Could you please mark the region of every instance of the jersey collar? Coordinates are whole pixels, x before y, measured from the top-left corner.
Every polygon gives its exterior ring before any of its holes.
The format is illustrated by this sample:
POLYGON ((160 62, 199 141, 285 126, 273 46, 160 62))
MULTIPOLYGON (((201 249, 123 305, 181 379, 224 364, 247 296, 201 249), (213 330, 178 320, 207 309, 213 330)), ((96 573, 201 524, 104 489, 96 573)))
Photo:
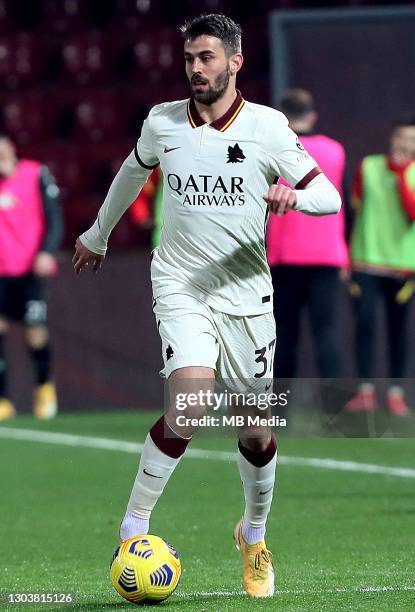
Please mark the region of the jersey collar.
MULTIPOLYGON (((228 110, 222 116, 211 123, 210 127, 222 132, 226 130, 235 120, 244 106, 245 102, 239 90, 238 89, 236 98, 228 110)), ((187 112, 189 121, 193 129, 194 128, 199 127, 207 123, 202 119, 197 110, 195 102, 193 98, 190 98, 187 107, 187 112)))

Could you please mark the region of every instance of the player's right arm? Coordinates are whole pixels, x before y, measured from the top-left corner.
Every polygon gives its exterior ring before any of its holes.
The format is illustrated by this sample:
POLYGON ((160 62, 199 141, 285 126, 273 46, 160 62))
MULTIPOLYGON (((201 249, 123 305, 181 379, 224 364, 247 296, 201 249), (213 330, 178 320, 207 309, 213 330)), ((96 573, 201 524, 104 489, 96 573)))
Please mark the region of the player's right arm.
POLYGON ((96 272, 101 266, 106 253, 109 235, 124 213, 137 197, 153 169, 158 165, 159 161, 153 150, 153 136, 150 124, 151 112, 149 117, 144 121, 141 134, 136 146, 124 162, 112 183, 94 224, 78 238, 75 248, 75 254, 73 260, 75 270, 78 274, 83 267, 91 264, 96 272))

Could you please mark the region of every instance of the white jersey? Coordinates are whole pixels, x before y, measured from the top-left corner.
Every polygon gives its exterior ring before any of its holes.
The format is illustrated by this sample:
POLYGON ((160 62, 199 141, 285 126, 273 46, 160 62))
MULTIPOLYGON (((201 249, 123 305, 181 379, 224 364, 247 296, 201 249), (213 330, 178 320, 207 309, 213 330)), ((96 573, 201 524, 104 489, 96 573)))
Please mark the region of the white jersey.
POLYGON ((272 285, 265 249, 265 230, 268 208, 263 196, 277 176, 281 176, 295 186, 317 166, 316 162, 297 144, 298 139, 288 127, 286 118, 279 112, 269 108, 246 102, 239 96, 224 117, 209 125, 202 121, 193 102, 183 101, 162 104, 154 108, 145 122, 137 147, 138 160, 150 166, 160 161, 164 182, 163 225, 159 247, 155 250, 151 268, 154 297, 175 293, 191 294, 219 311, 242 316, 262 313, 272 310, 272 285))
MULTIPOLYGON (((81 236, 82 243, 95 252, 105 253, 107 238, 112 228, 133 199, 153 168, 160 163, 164 182, 163 221, 160 246, 154 251, 151 270, 154 298, 176 293, 190 295, 225 313, 244 316, 272 311, 272 285, 265 249, 265 229, 269 207, 263 198, 271 184, 280 176, 297 189, 304 188, 321 171, 299 142, 283 114, 271 108, 244 101, 239 92, 237 98, 224 116, 210 124, 206 124, 198 113, 193 99, 160 104, 154 107, 145 121, 133 155, 128 158, 115 180, 93 227, 81 236)), ((297 198, 296 209, 316 214, 327 212, 319 210, 319 198, 313 202, 314 208, 297 198)), ((337 201, 335 209, 331 203, 330 213, 338 210, 337 201)))

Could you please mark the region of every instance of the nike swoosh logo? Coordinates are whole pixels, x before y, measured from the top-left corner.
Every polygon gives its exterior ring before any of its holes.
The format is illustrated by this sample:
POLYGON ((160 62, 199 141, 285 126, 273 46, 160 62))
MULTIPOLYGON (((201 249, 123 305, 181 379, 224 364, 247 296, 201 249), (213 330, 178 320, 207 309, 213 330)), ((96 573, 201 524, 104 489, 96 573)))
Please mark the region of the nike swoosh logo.
POLYGON ((164 153, 168 153, 175 150, 179 149, 182 147, 177 147, 169 148, 165 146, 164 151, 164 153))
POLYGON ((259 495, 264 495, 270 492, 273 488, 272 486, 271 488, 264 492, 262 491, 259 492, 259 495))
POLYGON ((161 478, 159 479, 163 478, 162 476, 158 476, 150 473, 145 470, 147 469, 143 469, 143 473, 149 476, 156 478, 161 478))

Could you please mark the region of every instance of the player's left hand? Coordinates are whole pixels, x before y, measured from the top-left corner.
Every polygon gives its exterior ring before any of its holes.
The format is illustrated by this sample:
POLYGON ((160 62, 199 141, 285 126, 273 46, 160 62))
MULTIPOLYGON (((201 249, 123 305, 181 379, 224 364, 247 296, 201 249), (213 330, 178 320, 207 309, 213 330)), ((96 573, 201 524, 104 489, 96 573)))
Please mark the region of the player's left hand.
POLYGON ((33 266, 32 270, 34 275, 38 277, 46 277, 53 276, 57 271, 57 265, 56 258, 51 254, 45 251, 43 251, 38 253, 34 260, 33 266))
POLYGON ((76 274, 79 274, 84 267, 88 267, 90 263, 94 272, 98 272, 102 265, 104 259, 104 255, 100 255, 90 251, 87 247, 83 245, 79 238, 77 238, 75 246, 75 253, 72 260, 76 274))
POLYGON ((279 216, 283 216, 287 212, 295 207, 297 200, 296 194, 294 190, 281 184, 274 184, 269 187, 268 193, 262 197, 269 206, 270 210, 279 216))

